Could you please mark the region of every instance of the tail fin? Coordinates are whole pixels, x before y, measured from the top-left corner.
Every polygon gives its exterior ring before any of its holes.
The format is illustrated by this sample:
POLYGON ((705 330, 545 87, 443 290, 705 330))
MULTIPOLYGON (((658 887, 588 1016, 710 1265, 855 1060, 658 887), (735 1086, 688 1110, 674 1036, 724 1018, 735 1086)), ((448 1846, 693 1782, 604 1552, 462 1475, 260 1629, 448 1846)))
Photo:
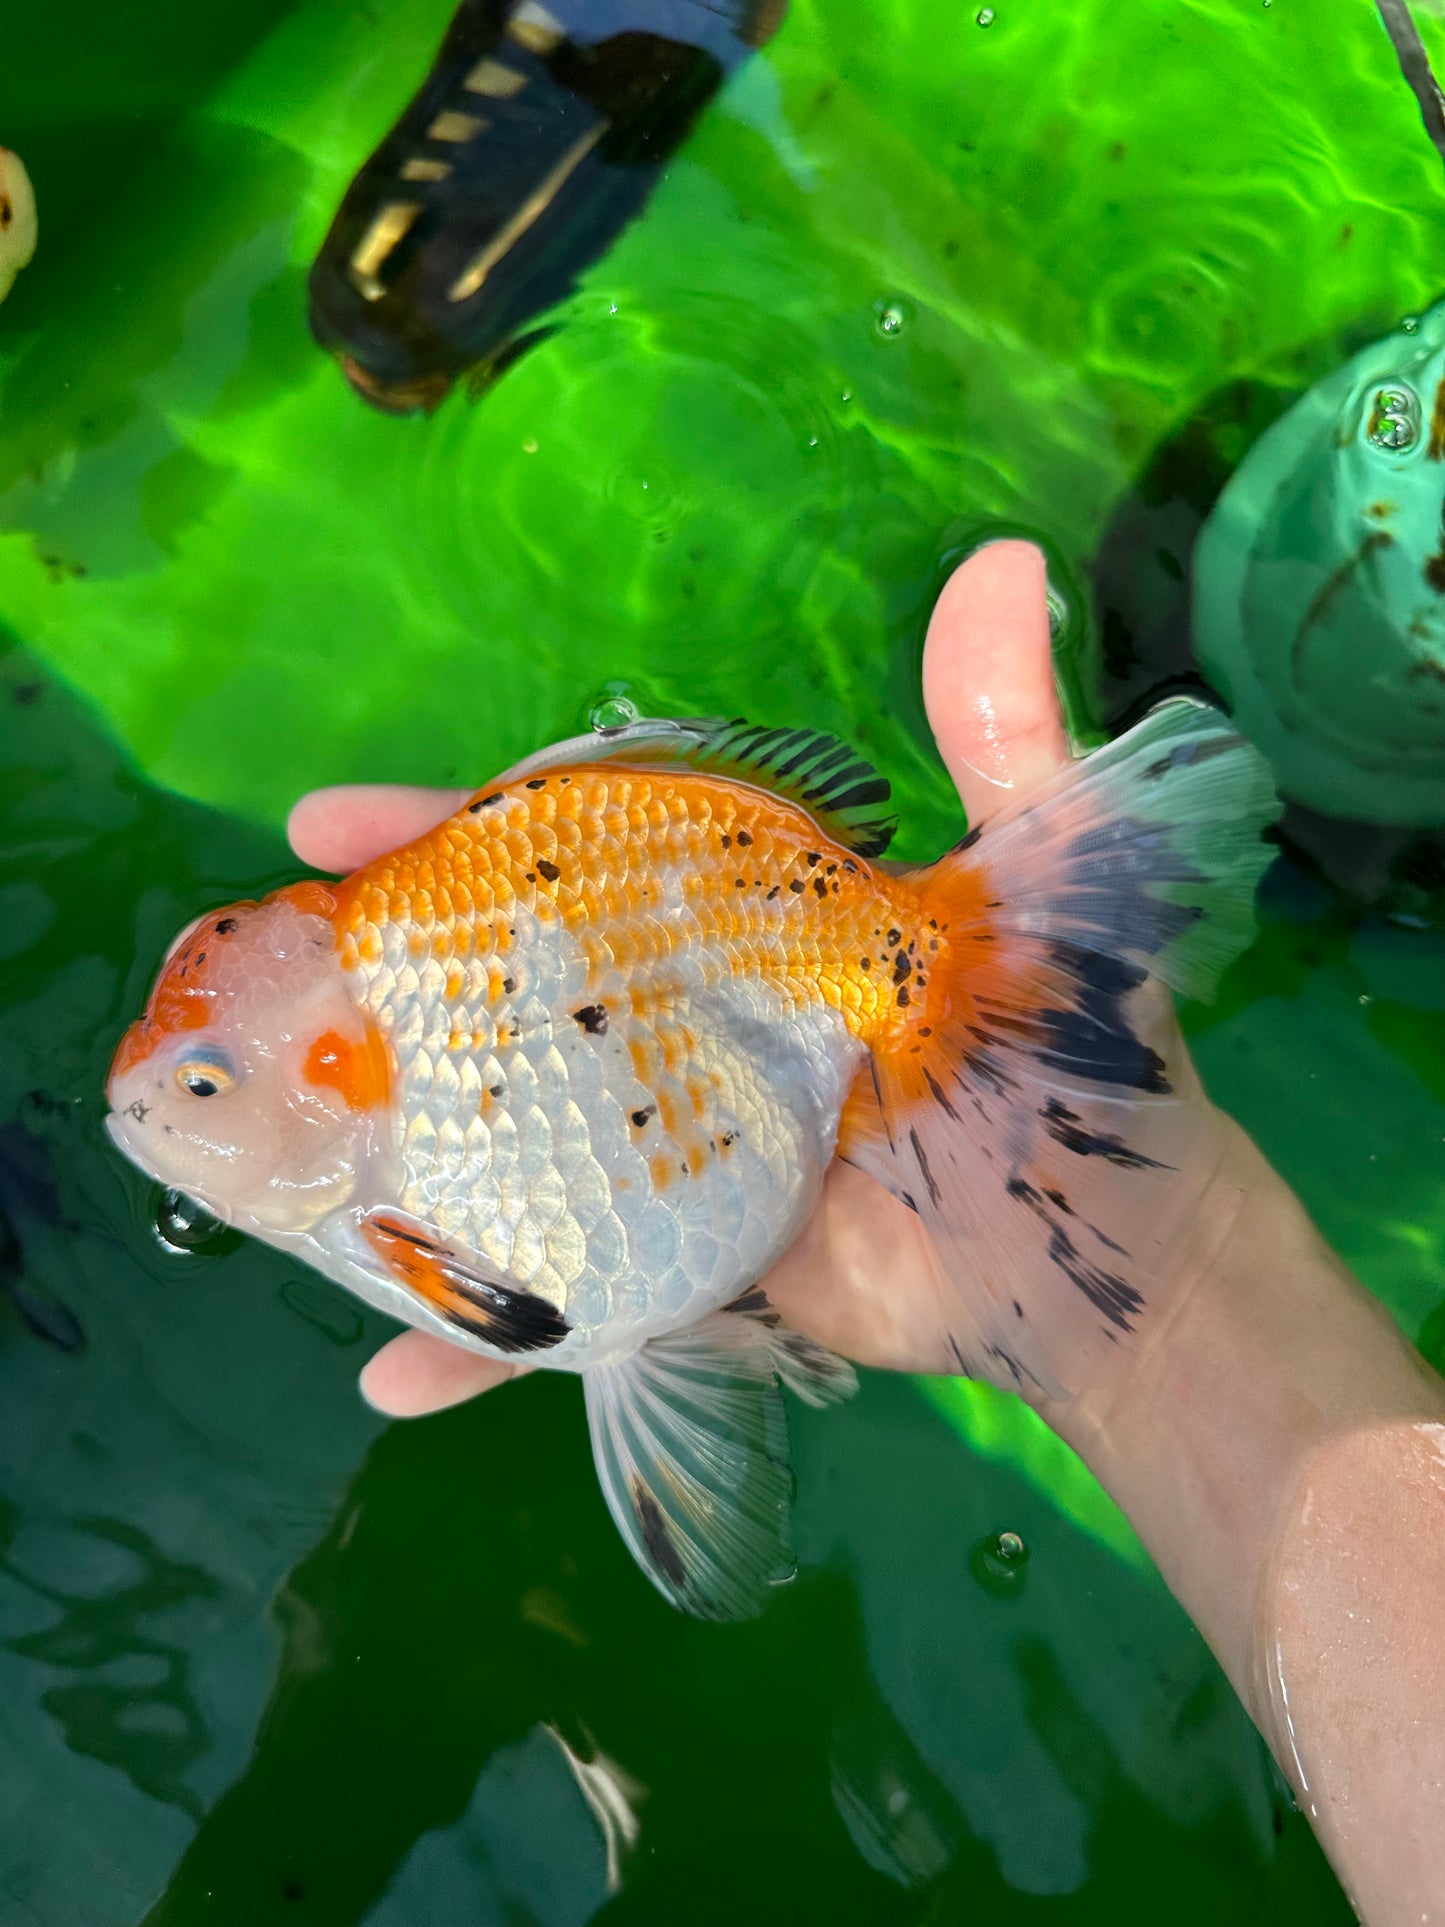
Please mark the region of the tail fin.
POLYGON ((943 1292, 948 1347, 962 1370, 1058 1393, 1076 1386, 1090 1358, 1135 1331, 1157 1291, 1158 1263, 1213 1168, 1211 1111, 1200 1102, 1165 998, 1148 980, 1202 996, 1252 935, 1254 890, 1272 855, 1260 837, 1279 807, 1265 763, 1217 710, 1178 699, 994 818, 931 869, 914 875, 925 935, 917 1022, 892 1048, 876 1050, 850 1102, 841 1150, 914 1205, 929 1228, 948 1282, 943 1292))

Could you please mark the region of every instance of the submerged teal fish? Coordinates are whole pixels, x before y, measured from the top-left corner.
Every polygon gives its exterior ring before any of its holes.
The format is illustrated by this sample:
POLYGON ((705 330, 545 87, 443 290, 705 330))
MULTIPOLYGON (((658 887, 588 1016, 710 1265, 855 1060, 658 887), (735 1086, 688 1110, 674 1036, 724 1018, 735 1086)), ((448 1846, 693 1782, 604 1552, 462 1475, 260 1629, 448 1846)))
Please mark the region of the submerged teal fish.
POLYGON ((938 1248, 938 1366, 1056 1390, 1101 1351, 1126 1341, 1151 1311, 1151 1259, 1193 1204, 1174 1178, 1201 1123, 1141 1025, 1146 975, 1198 994, 1247 939, 1274 796, 1262 761, 1216 710, 1176 701, 992 819, 933 865, 891 874, 873 861, 888 842, 887 784, 847 748, 810 730, 654 721, 559 745, 493 781, 445 824, 336 884, 304 883, 203 917, 174 946, 143 1015, 122 1038, 108 1083, 114 1139, 148 1173, 407 1322, 483 1354, 582 1373, 598 1470, 612 1514, 642 1567, 672 1601, 707 1616, 750 1613, 786 1574, 789 1475, 778 1378, 819 1404, 852 1389, 851 1368, 778 1322, 757 1285, 808 1220, 834 1152, 866 1168, 918 1212, 938 1248))
POLYGON ((1200 536, 1193 563, 1195 648, 1209 680, 1228 697, 1242 731, 1268 756, 1283 794, 1328 815, 1402 826, 1445 825, 1445 303, 1362 352, 1318 385, 1266 431, 1229 481, 1200 536))

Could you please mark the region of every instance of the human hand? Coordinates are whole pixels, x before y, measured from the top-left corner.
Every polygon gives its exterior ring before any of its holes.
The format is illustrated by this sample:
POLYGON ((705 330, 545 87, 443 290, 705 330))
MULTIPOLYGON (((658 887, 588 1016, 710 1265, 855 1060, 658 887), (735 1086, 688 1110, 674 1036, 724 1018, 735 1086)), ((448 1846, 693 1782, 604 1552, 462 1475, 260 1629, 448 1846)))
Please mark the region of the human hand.
MULTIPOLYGON (((945 586, 931 621, 923 663, 924 696, 936 742, 971 825, 1043 782, 1069 756, 1053 674, 1043 559, 1032 545, 1009 540, 990 545, 964 563, 945 586)), ((786 1322, 864 1364, 921 1371, 956 1371, 937 1308, 942 1284, 930 1242, 917 1215, 863 1172, 835 1162, 809 1226, 762 1284, 786 1322)), ((322 869, 347 870, 429 828, 455 811, 470 792, 355 786, 313 792, 292 813, 290 832, 298 856, 322 869)), ((367 1367, 361 1382, 370 1401, 394 1417, 428 1413, 486 1390, 526 1368, 492 1361, 421 1332, 407 1332, 388 1344, 367 1367)), ((1213 1119, 1185 1059, 1166 992, 1155 999, 1151 1040, 1168 1059, 1180 1103, 1213 1119)), ((1178 1173, 1178 1188, 1202 1195, 1218 1158, 1217 1132, 1206 1128, 1191 1133, 1191 1170, 1178 1173)))
MULTIPOLYGON (((1167 1057, 1176 1091, 1200 1122, 1193 1170, 1176 1174, 1191 1196, 1172 1249, 1158 1251, 1154 1268, 1173 1296, 1132 1345, 1120 1346, 1077 1397, 1041 1408, 1115 1496, 1256 1717, 1371 1927, 1434 1918, 1421 1909, 1445 1889, 1445 1654, 1435 1629, 1445 1581, 1445 1389, 1318 1238, 1296 1199, 1240 1130, 1207 1103, 1188 1064, 1166 996, 1158 995, 1149 1042, 1167 1057)), ((1053 679, 1041 556, 1011 541, 980 550, 947 583, 931 621, 924 663, 924 693, 935 740, 972 823, 1043 782, 1068 754, 1053 679)), ((937 1351, 933 1256, 917 1217, 860 1170, 834 1164, 811 1222, 763 1284, 788 1323, 861 1362, 902 1369, 948 1370, 937 1351)), ((317 867, 344 872, 449 817, 471 792, 360 786, 315 792, 298 803, 289 827, 298 856, 317 867)), ((412 1330, 386 1344, 362 1374, 366 1397, 395 1417, 431 1412, 488 1390, 517 1371, 412 1330)))

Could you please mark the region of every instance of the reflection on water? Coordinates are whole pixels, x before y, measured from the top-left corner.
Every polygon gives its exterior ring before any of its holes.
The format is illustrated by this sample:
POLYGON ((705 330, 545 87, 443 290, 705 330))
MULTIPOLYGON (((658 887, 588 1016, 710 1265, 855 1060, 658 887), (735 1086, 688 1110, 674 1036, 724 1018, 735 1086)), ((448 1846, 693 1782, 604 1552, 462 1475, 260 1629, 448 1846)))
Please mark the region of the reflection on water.
POLYGON ((11 1651, 59 1673, 63 1681, 43 1692, 40 1704, 58 1721, 68 1747, 121 1770, 139 1791, 199 1818, 200 1800, 185 1784, 185 1774, 208 1747, 210 1736, 192 1692, 190 1657, 184 1648, 161 1637, 163 1622, 180 1617, 192 1602, 217 1600, 222 1588, 201 1568, 166 1558, 144 1533, 120 1520, 77 1519, 70 1529, 131 1555, 132 1575, 100 1593, 68 1593, 36 1574, 53 1569, 58 1560, 53 1545, 31 1556, 23 1533, 0 1554, 0 1571, 33 1597, 54 1608, 57 1617, 43 1629, 8 1641, 11 1651))

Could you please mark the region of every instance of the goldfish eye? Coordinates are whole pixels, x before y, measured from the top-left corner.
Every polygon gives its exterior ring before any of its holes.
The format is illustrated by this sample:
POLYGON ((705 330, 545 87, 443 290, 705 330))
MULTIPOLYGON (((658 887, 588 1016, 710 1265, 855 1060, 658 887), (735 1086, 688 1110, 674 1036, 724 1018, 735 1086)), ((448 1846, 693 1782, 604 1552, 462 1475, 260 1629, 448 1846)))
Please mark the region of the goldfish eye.
POLYGON ((196 1097, 208 1097, 229 1092, 236 1083, 235 1073, 227 1059, 219 1051, 202 1058, 188 1060, 180 1065, 175 1072, 175 1081, 181 1089, 196 1097))

